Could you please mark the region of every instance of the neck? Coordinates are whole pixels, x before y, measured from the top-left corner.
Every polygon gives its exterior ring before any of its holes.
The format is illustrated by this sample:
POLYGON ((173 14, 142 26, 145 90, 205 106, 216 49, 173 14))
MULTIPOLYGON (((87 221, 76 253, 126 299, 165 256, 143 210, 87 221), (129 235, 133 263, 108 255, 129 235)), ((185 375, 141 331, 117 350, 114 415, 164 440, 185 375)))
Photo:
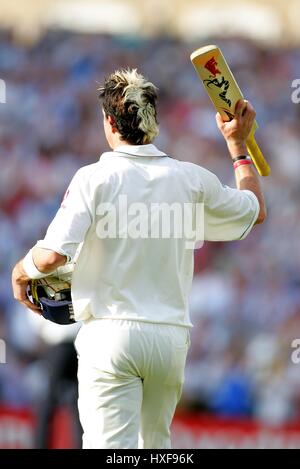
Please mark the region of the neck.
POLYGON ((115 135, 114 133, 110 142, 110 147, 114 150, 118 147, 122 145, 129 145, 131 144, 126 141, 121 139, 119 134, 117 132, 115 135))

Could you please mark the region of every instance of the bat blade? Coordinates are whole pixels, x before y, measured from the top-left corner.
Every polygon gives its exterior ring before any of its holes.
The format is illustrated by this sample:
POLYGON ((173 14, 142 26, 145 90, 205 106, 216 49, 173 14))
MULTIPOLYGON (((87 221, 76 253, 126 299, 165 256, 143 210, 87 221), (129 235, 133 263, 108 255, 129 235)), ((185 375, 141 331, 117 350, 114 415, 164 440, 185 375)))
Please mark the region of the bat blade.
MULTIPOLYGON (((191 60, 200 79, 212 102, 216 109, 222 116, 223 120, 228 121, 234 118, 236 105, 239 100, 244 98, 243 94, 236 81, 220 49, 215 45, 209 45, 196 50, 191 55, 191 60)), ((255 140, 254 135, 259 126, 255 120, 251 132, 247 141, 247 147, 250 155, 257 170, 261 176, 267 176, 270 172, 270 168, 265 159, 255 140)))

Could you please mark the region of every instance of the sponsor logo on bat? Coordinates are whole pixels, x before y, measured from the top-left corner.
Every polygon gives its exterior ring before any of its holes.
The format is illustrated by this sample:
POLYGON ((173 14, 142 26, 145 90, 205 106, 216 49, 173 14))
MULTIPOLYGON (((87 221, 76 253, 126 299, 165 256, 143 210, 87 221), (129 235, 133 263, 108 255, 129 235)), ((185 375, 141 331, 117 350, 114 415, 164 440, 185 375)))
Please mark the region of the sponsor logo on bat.
POLYGON ((218 75, 216 74, 221 74, 221 71, 217 69, 218 65, 218 64, 214 56, 205 64, 205 68, 215 77, 218 75))
MULTIPOLYGON (((216 76, 221 74, 221 72, 218 68, 218 63, 215 58, 214 56, 209 60, 208 60, 204 66, 210 73, 210 79, 206 80, 204 80, 204 82, 209 89, 211 86, 215 86, 219 88, 223 88, 223 90, 219 95, 220 99, 222 99, 230 108, 231 106, 231 100, 230 100, 226 97, 230 84, 228 80, 227 80, 223 77, 219 80, 216 76)), ((228 115, 229 118, 232 118, 231 115, 228 115)))

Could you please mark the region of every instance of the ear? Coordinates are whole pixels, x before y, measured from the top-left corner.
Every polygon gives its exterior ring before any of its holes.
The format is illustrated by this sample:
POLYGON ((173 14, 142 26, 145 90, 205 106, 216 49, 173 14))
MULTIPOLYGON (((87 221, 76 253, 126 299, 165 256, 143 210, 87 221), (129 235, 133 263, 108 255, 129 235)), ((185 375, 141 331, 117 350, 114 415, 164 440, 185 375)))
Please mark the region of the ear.
POLYGON ((115 120, 112 116, 108 116, 107 119, 109 124, 110 124, 112 132, 114 133, 117 132, 116 124, 115 120))

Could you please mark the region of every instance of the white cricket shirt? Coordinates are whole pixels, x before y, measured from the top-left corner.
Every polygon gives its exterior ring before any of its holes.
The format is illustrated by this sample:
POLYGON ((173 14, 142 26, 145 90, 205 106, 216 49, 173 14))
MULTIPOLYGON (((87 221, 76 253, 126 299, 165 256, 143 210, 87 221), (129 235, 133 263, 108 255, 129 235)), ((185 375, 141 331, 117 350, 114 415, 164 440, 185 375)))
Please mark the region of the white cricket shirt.
POLYGON ((79 244, 83 242, 72 280, 72 297, 76 320, 86 320, 90 318, 110 318, 134 320, 191 327, 188 309, 188 298, 193 276, 193 249, 187 246, 185 237, 178 234, 175 222, 163 232, 163 223, 173 219, 159 210, 175 206, 192 206, 191 217, 195 217, 195 204, 204 204, 204 220, 201 220, 205 240, 216 241, 242 240, 250 231, 258 217, 259 205, 257 198, 251 191, 233 189, 223 185, 214 174, 197 165, 172 159, 151 144, 139 146, 122 145, 112 152, 104 153, 98 162, 79 169, 70 184, 61 207, 49 227, 44 240, 38 241, 37 246, 52 250, 67 256, 72 261, 79 244))

